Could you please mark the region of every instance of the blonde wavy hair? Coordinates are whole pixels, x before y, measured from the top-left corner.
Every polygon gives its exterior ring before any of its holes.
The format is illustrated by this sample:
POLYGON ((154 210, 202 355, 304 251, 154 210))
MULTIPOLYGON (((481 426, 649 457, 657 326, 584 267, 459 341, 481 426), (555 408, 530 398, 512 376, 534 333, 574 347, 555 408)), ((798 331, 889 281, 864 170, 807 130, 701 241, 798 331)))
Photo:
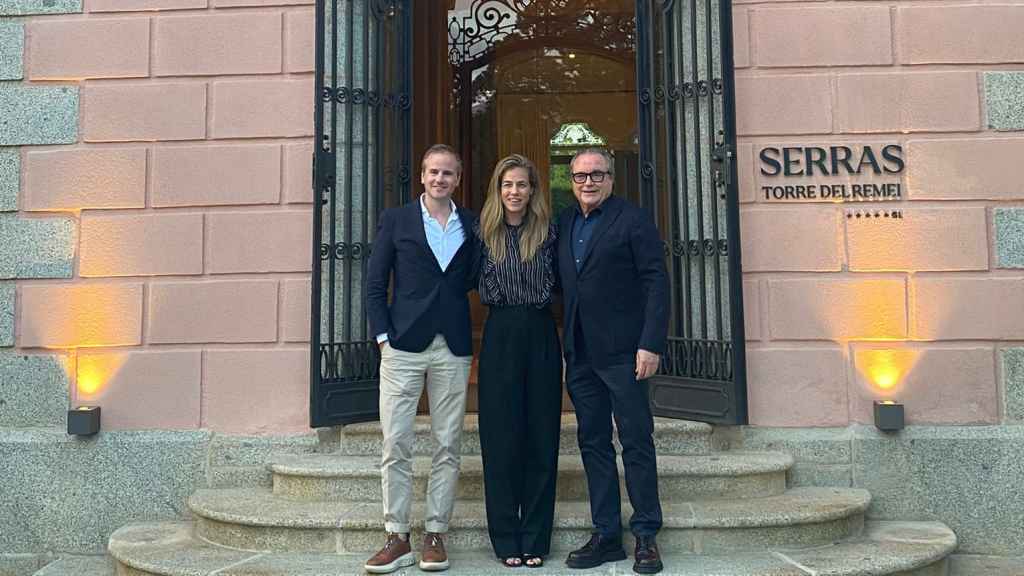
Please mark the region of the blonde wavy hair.
POLYGON ((505 220, 505 209, 501 199, 501 183, 506 171, 521 167, 527 171, 529 183, 532 188, 519 238, 519 249, 522 261, 531 261, 539 249, 547 239, 550 217, 550 208, 546 191, 541 185, 538 170, 530 160, 520 154, 512 154, 499 161, 494 169, 489 186, 489 190, 480 217, 480 235, 492 258, 498 263, 506 258, 506 240, 507 228, 505 220))

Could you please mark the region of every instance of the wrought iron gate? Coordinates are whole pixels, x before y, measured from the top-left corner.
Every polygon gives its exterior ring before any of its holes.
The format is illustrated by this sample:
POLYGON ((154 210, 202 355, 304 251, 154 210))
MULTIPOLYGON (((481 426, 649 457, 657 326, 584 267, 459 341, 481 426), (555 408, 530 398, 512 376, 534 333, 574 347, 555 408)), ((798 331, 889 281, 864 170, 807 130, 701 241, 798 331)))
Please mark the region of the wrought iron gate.
POLYGON ((737 177, 735 158, 735 127, 731 13, 730 0, 637 0, 637 72, 638 86, 641 202, 654 213, 662 231, 672 290, 670 336, 659 374, 652 378, 650 389, 652 407, 657 415, 727 424, 746 423, 745 357, 737 177))
POLYGON ((363 286, 378 216, 384 208, 406 202, 410 198, 411 165, 412 33, 411 0, 316 0, 315 109, 316 135, 314 155, 314 232, 311 313, 310 418, 312 427, 317 427, 378 419, 379 354, 374 338, 368 331, 363 286))
MULTIPOLYGON (((639 201, 654 214, 663 236, 672 290, 672 317, 668 347, 659 372, 651 381, 651 403, 657 415, 728 424, 746 423, 745 355, 736 166, 731 11, 730 0, 636 0, 635 25, 639 162, 639 201)), ((412 164, 412 2, 436 2, 440 0, 316 0, 316 142, 314 158, 314 230, 311 339, 311 425, 315 427, 378 419, 378 349, 368 329, 363 297, 364 277, 379 212, 409 200, 415 168, 412 164)), ((515 13, 533 2, 576 2, 592 9, 578 11, 581 18, 593 18, 601 0, 474 0, 472 14, 481 13, 501 25, 505 18, 486 5, 500 5, 515 13)), ((597 20, 582 22, 592 29, 597 20)))

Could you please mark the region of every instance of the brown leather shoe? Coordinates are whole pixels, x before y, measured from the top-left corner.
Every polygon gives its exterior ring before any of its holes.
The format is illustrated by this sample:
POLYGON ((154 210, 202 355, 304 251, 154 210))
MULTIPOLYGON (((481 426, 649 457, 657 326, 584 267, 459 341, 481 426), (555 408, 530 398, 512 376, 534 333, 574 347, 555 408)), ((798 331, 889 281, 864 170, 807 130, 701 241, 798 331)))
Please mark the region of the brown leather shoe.
POLYGON ((395 533, 388 533, 386 542, 383 548, 367 561, 364 566, 366 572, 374 574, 385 574, 393 572, 401 568, 415 564, 415 556, 412 551, 408 536, 395 533))
POLYGON ((450 565, 445 549, 442 535, 438 533, 426 532, 424 536, 419 565, 420 569, 426 571, 442 571, 448 569, 450 565))

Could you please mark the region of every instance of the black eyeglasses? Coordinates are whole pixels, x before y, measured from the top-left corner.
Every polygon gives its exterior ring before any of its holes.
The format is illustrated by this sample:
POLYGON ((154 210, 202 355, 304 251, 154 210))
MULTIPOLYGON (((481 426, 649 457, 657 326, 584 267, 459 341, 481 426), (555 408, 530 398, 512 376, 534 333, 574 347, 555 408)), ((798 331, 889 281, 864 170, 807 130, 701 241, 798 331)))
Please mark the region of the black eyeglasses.
POLYGON ((607 171, 594 171, 592 172, 576 172, 572 173, 572 180, 579 185, 585 183, 588 177, 595 183, 600 183, 604 181, 606 176, 613 174, 607 171))

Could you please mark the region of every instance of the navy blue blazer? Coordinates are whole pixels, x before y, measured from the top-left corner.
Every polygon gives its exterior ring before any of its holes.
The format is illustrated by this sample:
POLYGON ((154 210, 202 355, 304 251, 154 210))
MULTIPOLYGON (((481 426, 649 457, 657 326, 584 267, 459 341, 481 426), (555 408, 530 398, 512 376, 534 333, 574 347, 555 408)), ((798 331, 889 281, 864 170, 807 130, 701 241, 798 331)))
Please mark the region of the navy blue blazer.
POLYGON ((442 270, 427 242, 423 222, 419 198, 406 205, 386 210, 381 215, 368 266, 365 296, 372 336, 387 332, 392 348, 409 352, 423 352, 438 333, 443 335, 451 352, 457 356, 472 356, 472 327, 467 292, 474 286, 478 249, 472 231, 476 218, 468 209, 458 208, 457 214, 464 228, 465 240, 446 269, 442 270), (390 304, 388 297, 389 281, 392 282, 390 304))
POLYGON ((559 217, 559 269, 564 305, 564 346, 567 357, 574 356, 574 324, 578 320, 591 364, 600 367, 634 363, 638 347, 661 355, 664 351, 667 339, 669 314, 668 285, 663 245, 651 216, 646 211, 613 194, 601 204, 603 213, 587 245, 581 268, 577 273, 571 242, 573 222, 577 209, 574 205, 564 210, 559 217))

